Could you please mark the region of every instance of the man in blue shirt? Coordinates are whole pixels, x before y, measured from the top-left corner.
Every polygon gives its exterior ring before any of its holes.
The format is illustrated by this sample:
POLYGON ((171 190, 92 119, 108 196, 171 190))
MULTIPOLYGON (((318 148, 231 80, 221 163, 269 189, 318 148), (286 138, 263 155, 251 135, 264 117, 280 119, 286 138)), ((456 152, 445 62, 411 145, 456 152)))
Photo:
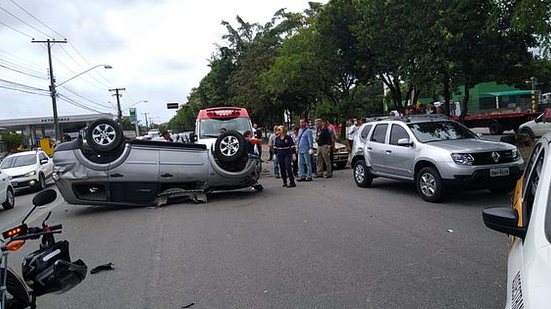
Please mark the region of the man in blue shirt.
POLYGON ((311 156, 313 153, 313 137, 312 130, 308 126, 308 120, 303 118, 304 119, 300 119, 300 128, 298 134, 297 140, 298 152, 298 164, 299 172, 298 170, 299 178, 297 181, 312 181, 312 169, 311 156))

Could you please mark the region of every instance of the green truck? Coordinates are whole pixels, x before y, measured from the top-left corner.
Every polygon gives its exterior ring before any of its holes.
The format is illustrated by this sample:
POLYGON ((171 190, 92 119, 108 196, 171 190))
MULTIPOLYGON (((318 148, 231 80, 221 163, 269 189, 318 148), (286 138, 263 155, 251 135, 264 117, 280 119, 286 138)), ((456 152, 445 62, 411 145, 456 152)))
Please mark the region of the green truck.
MULTIPOLYGON (((491 134, 501 134, 505 131, 510 130, 517 132, 520 125, 537 117, 544 108, 536 93, 531 90, 520 90, 511 86, 498 84, 492 82, 488 83, 482 83, 477 85, 469 91, 468 113, 465 117, 463 122, 466 126, 471 128, 478 127, 487 127, 491 134)), ((464 97, 464 89, 460 89, 460 92, 453 96, 453 103, 450 104, 450 114, 452 119, 458 120, 461 113, 460 103, 464 97)))

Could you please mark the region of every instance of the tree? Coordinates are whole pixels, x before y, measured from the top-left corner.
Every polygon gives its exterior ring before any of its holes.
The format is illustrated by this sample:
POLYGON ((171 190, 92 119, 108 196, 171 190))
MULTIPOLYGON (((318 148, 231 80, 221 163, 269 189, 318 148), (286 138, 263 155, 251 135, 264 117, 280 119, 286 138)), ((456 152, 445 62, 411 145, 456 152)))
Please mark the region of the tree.
POLYGON ((15 132, 9 132, 2 134, 2 138, 6 143, 7 148, 8 152, 15 152, 19 147, 23 146, 24 142, 24 138, 22 135, 18 134, 15 132))

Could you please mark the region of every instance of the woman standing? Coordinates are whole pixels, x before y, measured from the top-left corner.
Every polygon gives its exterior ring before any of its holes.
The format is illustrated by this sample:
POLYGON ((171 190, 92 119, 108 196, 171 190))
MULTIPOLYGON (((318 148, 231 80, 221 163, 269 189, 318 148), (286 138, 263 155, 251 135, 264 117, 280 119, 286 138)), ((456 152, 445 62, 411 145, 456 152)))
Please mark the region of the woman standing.
POLYGON ((276 153, 279 163, 280 171, 283 182, 283 187, 296 187, 296 186, 292 169, 292 149, 295 145, 292 138, 287 133, 287 131, 284 126, 279 126, 276 131, 277 135, 274 142, 274 149, 276 153), (287 182, 287 178, 289 178, 289 185, 287 182))

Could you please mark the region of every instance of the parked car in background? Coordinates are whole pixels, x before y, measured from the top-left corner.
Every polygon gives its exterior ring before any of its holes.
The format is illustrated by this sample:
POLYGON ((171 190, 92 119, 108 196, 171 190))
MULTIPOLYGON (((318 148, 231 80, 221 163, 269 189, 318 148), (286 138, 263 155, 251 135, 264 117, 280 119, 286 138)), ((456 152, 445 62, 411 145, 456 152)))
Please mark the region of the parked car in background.
POLYGON ((11 184, 14 189, 25 189, 29 188, 39 190, 46 188, 46 181, 52 176, 54 164, 51 158, 42 150, 34 150, 11 154, 2 160, 0 167, 11 179, 11 184))
POLYGON ((2 171, 1 169, 0 172, 0 203, 2 203, 2 207, 6 210, 13 208, 15 205, 15 201, 14 190, 10 182, 9 176, 2 171))
MULTIPOLYGON (((339 142, 335 142, 335 147, 333 151, 333 163, 336 167, 337 168, 341 169, 345 168, 345 167, 348 162, 349 156, 349 152, 346 146, 346 145, 343 144, 339 142)), ((313 145, 314 151, 314 158, 317 159, 317 155, 316 152, 317 148, 317 144, 315 141, 313 145)), ((315 167, 314 170, 315 172, 315 167)))
POLYGON ((482 214, 485 225, 492 229, 512 236, 512 242, 508 255, 506 308, 548 308, 551 303, 551 248, 551 133, 548 133, 538 141, 529 159, 523 176, 517 183, 513 199, 512 207, 494 207, 485 209, 482 214))
POLYGON ((175 142, 144 140, 124 140, 121 127, 112 119, 100 119, 89 125, 86 134, 86 144, 81 138, 57 146, 54 155, 55 168, 54 179, 65 201, 71 204, 90 205, 160 205, 170 202, 189 198, 195 201, 206 201, 206 193, 219 190, 230 190, 250 187, 259 192, 264 188, 258 182, 261 171, 261 162, 258 156, 248 154, 245 136, 234 130, 230 130, 217 136, 210 150, 205 144, 188 144, 175 142))
POLYGON ((535 119, 522 124, 519 128, 519 133, 527 134, 532 138, 537 138, 541 137, 547 133, 551 131, 551 109, 546 109, 544 113, 541 114, 535 119))
POLYGON ((506 143, 484 140, 461 124, 440 115, 418 115, 416 116, 392 118, 369 122, 362 125, 355 137, 351 163, 355 182, 360 187, 370 187, 374 178, 383 177, 406 181, 414 182, 421 197, 428 202, 439 202, 444 196, 447 189, 488 189, 493 192, 501 194, 512 191, 517 180, 521 176, 524 162, 520 153, 515 146, 506 143))

